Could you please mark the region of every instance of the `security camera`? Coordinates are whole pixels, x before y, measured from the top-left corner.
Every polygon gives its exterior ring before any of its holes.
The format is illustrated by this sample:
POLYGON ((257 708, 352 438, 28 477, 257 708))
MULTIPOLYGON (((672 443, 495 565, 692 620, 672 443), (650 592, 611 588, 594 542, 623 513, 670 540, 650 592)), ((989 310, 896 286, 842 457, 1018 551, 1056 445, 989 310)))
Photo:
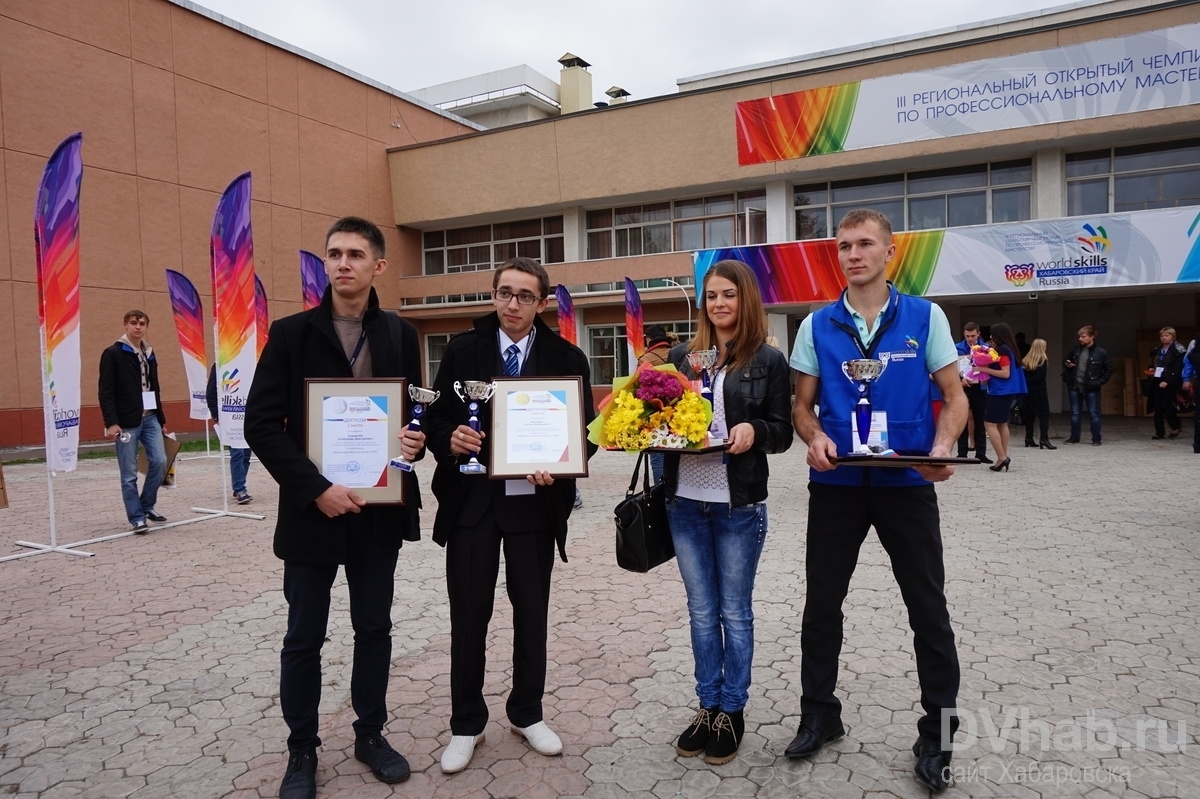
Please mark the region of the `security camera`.
POLYGON ((1031 300, 1036 300, 1038 297, 1038 292, 1034 291, 1035 292, 1029 292, 1028 295, 1028 299, 1031 300))

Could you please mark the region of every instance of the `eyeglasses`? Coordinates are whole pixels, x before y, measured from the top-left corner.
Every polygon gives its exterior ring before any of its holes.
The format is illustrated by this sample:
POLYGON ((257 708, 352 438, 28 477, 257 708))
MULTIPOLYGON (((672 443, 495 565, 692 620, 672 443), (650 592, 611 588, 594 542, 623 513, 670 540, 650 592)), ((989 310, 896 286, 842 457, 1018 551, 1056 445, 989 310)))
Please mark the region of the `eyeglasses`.
POLYGON ((538 302, 541 298, 530 293, 521 293, 515 294, 506 288, 493 291, 494 300, 501 304, 506 305, 515 297, 519 305, 524 306, 530 306, 538 302))

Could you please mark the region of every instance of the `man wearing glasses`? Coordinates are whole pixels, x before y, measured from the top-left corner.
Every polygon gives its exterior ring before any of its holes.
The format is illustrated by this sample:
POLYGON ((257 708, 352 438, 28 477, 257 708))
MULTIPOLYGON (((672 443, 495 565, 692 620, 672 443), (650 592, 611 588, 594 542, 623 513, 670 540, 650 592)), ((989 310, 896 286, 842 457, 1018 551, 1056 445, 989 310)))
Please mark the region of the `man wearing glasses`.
MULTIPOLYGON (((544 267, 529 258, 511 258, 493 273, 494 312, 473 321, 473 329, 453 337, 447 345, 434 385, 443 398, 429 406, 424 425, 429 449, 439 461, 431 485, 438 502, 433 539, 446 548, 447 585, 451 618, 451 739, 440 760, 443 773, 465 770, 477 744, 483 742, 489 711, 483 694, 487 632, 492 613, 501 549, 504 553, 507 592, 513 607, 513 685, 505 709, 513 730, 541 755, 560 755, 563 743, 543 720, 542 700, 546 678, 548 608, 555 544, 564 562, 567 525, 575 497, 575 481, 535 471, 523 480, 491 480, 482 475, 462 473, 458 467, 476 452, 481 463, 489 463, 487 435, 468 426, 468 407, 454 392, 455 382, 489 381, 498 376, 582 376, 585 424, 594 417, 588 362, 582 351, 553 332, 537 315, 547 307, 550 282, 544 267)), ((482 403, 478 416, 482 431, 490 429, 491 403, 482 403)))

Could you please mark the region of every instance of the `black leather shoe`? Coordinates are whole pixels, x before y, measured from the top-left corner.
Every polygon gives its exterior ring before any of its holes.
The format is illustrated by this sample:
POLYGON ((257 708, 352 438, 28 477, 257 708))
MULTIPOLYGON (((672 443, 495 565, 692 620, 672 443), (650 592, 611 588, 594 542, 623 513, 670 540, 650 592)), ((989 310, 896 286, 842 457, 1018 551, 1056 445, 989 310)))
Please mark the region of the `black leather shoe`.
POLYGON ((279 789, 279 799, 316 799, 316 788, 315 777, 317 765, 317 760, 315 748, 291 751, 285 775, 279 789))
POLYGON ((379 781, 390 784, 402 782, 410 777, 410 767, 406 759, 392 748, 381 735, 361 735, 356 738, 355 747, 355 758, 368 765, 374 775, 379 781))
POLYGON ((977 452, 976 455, 979 461, 983 464, 992 464, 993 460, 989 458, 986 454, 982 454, 977 452))
POLYGON ((797 734, 785 751, 785 755, 791 759, 805 758, 816 753, 827 743, 839 739, 845 735, 845 730, 839 717, 816 714, 803 714, 797 734))
POLYGON ((951 775, 950 770, 951 752, 940 750, 940 742, 922 737, 919 737, 913 747, 913 752, 918 757, 914 772, 918 780, 930 790, 936 793, 940 793, 948 787, 951 775))
POLYGON ((1080 443, 1080 439, 1075 437, 1070 437, 1063 442, 1069 444, 1075 444, 1080 443))

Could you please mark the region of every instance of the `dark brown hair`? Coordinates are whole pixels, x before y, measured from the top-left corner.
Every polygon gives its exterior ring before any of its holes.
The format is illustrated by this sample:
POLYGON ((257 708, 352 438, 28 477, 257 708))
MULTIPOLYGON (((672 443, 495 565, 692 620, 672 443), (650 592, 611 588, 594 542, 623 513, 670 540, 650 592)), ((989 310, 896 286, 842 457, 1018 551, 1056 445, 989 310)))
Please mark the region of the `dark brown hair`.
MULTIPOLYGON (((713 265, 705 275, 699 296, 704 298, 709 280, 715 276, 723 277, 733 283, 738 293, 738 312, 733 339, 729 342, 729 351, 719 354, 718 361, 736 370, 750 363, 759 349, 766 341, 767 329, 759 284, 750 268, 745 263, 735 260, 723 260, 713 265)), ((697 334, 690 344, 689 352, 715 348, 720 349, 715 327, 705 311, 699 315, 697 334)))

